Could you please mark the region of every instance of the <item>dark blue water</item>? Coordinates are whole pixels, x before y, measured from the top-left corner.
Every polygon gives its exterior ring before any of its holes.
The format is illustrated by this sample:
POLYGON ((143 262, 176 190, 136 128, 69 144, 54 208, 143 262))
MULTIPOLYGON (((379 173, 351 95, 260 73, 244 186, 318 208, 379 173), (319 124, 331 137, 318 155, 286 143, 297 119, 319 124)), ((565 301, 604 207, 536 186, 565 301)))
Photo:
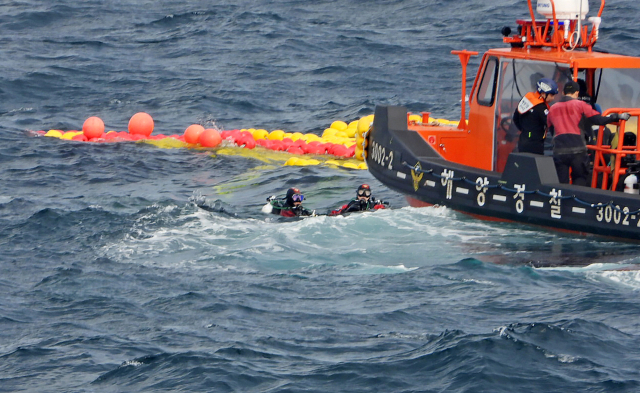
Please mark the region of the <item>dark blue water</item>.
MULTIPOLYGON (((455 120, 459 110, 459 64, 451 49, 483 50, 501 45, 500 28, 528 15, 525 1, 506 1, 231 1, 43 2, 25 0, 0 3, 0 269, 0 392, 635 392, 640 390, 638 245, 557 233, 519 225, 480 222, 442 207, 415 209, 363 171, 323 166, 295 167, 282 165, 286 158, 267 161, 200 150, 166 149, 139 143, 94 144, 31 136, 30 130, 79 129, 87 116, 101 116, 109 129, 124 130, 131 115, 142 110, 153 115, 157 133, 181 133, 193 122, 227 129, 255 127, 319 133, 335 120, 351 121, 372 113, 376 104, 400 104, 455 120), (344 217, 324 217, 287 221, 260 213, 266 197, 296 185, 305 192, 307 206, 323 213, 344 203, 362 181, 371 184, 375 196, 390 201, 393 209, 344 217), (214 212, 198 209, 193 200, 206 200, 214 212)), ((640 55, 637 2, 620 0, 606 5, 599 49, 640 55)))

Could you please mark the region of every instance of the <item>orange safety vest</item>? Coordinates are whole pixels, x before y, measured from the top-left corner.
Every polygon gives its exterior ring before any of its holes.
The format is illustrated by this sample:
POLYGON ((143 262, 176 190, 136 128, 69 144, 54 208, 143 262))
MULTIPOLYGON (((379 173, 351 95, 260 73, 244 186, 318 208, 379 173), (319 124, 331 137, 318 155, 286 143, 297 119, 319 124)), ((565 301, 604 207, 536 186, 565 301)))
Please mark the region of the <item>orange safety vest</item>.
POLYGON ((544 102, 548 109, 550 107, 542 97, 541 93, 537 92, 530 92, 525 95, 521 100, 518 105, 518 111, 521 115, 527 112, 537 105, 544 102))

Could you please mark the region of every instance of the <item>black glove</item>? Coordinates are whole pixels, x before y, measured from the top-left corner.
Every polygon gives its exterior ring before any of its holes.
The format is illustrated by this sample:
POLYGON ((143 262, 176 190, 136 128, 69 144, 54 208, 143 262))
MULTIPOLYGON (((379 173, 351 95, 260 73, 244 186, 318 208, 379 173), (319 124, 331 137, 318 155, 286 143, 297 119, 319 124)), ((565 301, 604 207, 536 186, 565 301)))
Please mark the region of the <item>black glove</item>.
POLYGON ((628 113, 622 113, 618 115, 618 119, 620 120, 624 120, 625 121, 629 120, 630 116, 630 114, 628 113))
POLYGON ((619 114, 617 113, 612 113, 607 116, 609 118, 611 122, 615 122, 619 120, 619 114))

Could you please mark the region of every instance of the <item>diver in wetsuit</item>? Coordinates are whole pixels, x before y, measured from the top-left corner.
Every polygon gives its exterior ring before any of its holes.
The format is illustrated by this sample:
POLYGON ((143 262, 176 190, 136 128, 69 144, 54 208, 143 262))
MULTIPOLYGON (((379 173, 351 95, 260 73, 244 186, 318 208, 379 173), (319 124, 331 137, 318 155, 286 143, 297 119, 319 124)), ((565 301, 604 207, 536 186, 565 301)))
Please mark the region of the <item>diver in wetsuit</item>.
POLYGON ((535 92, 529 92, 520 101, 513 115, 513 121, 517 128, 521 131, 518 142, 518 151, 542 155, 544 154, 544 140, 546 136, 547 126, 547 115, 549 111, 549 103, 558 93, 558 88, 556 82, 548 78, 542 78, 536 83, 537 89, 535 92))
POLYGON ((302 204, 304 197, 297 188, 289 188, 284 199, 279 199, 274 196, 268 197, 267 200, 271 205, 272 208, 271 213, 287 217, 310 216, 314 216, 316 211, 311 211, 303 207, 302 204))
POLYGON ((352 212, 381 209, 387 207, 389 202, 383 202, 372 197, 370 185, 363 184, 358 187, 356 194, 356 198, 352 199, 351 201, 340 208, 332 211, 329 215, 334 216, 352 212))

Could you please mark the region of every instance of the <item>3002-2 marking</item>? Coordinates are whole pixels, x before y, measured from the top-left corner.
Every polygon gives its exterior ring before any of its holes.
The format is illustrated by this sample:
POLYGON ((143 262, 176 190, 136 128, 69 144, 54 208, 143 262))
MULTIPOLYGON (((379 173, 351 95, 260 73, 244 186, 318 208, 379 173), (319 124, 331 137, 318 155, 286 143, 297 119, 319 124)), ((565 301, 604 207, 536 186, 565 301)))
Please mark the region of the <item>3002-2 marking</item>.
MULTIPOLYGON (((620 208, 620 206, 612 207, 610 204, 604 207, 598 208, 598 212, 596 216, 597 221, 609 223, 613 222, 615 224, 630 225, 629 207, 620 208)), ((636 226, 640 228, 640 220, 638 220, 636 226)), ((632 219, 634 219, 637 217, 633 214, 632 219)))
POLYGON ((386 149, 382 146, 374 141, 371 146, 371 157, 374 162, 381 166, 385 166, 390 170, 392 170, 392 166, 393 156, 394 155, 393 151, 389 151, 387 156, 386 149))

